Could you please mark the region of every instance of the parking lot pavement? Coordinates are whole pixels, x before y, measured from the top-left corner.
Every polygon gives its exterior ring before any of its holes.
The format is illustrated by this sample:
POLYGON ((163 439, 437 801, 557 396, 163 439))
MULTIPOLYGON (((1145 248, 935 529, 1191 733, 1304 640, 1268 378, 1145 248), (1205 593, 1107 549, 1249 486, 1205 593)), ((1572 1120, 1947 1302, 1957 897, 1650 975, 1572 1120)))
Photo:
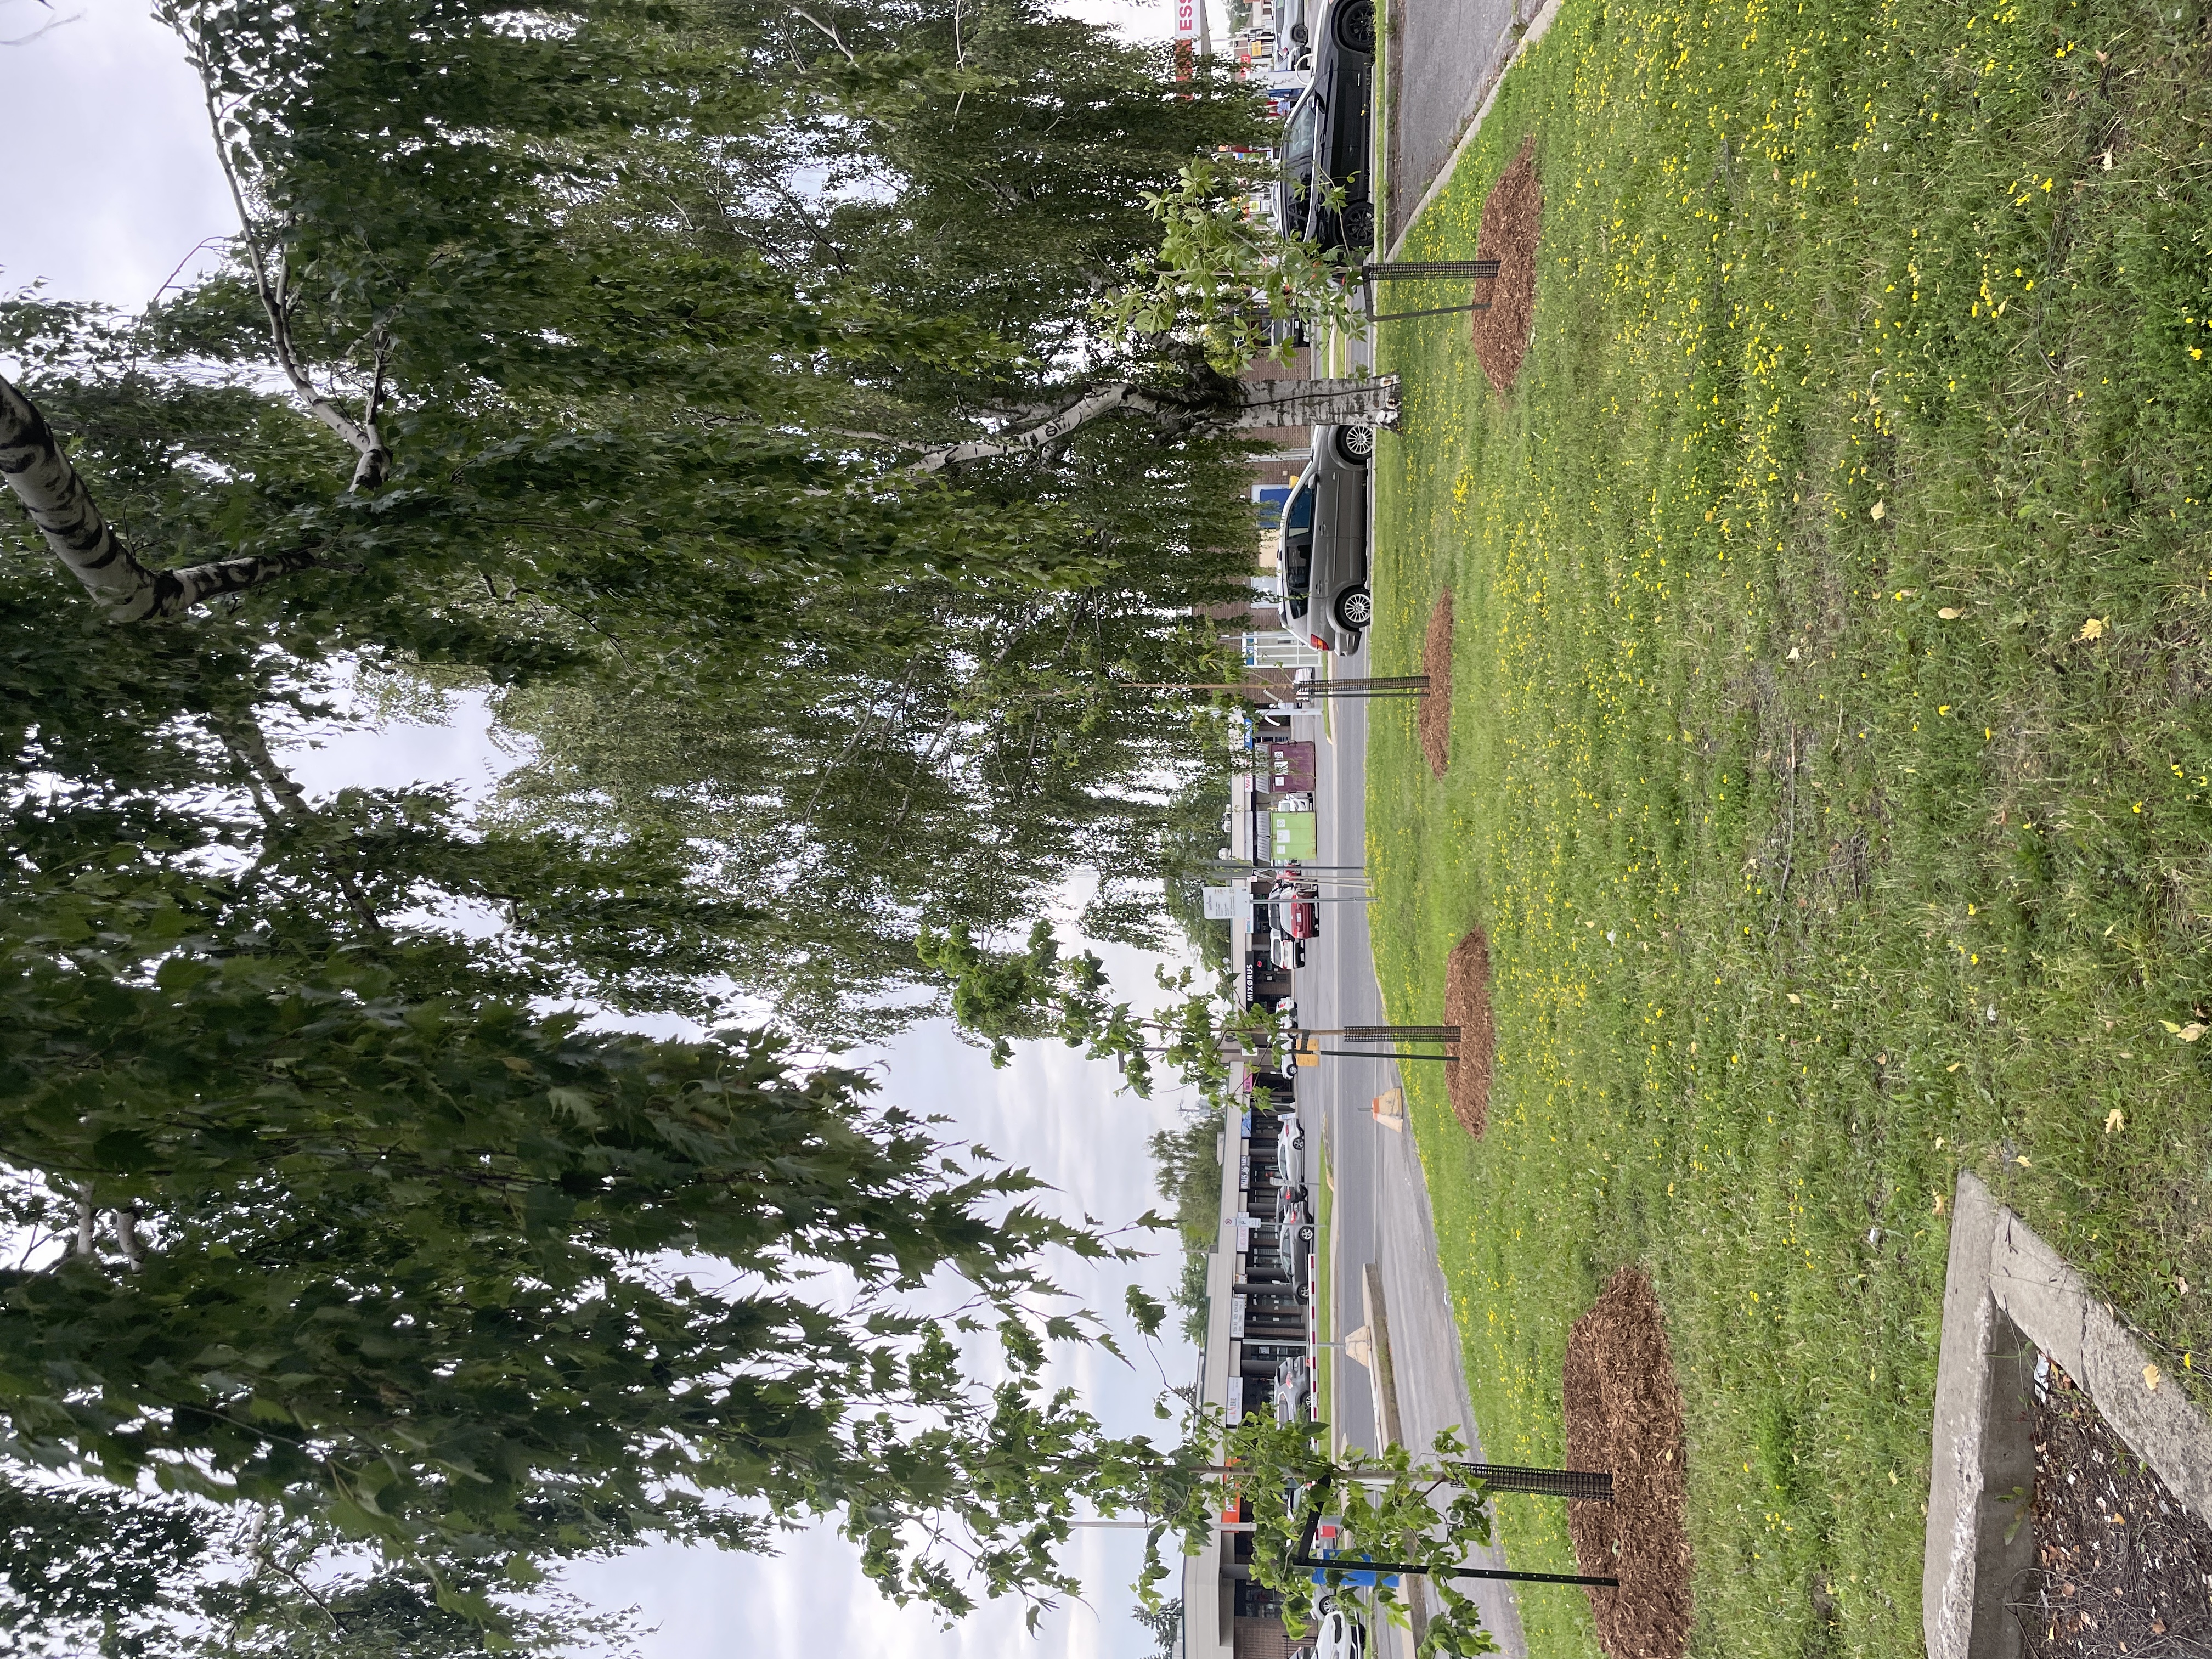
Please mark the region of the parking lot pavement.
POLYGON ((1389 0, 1390 39, 1386 50, 1389 90, 1385 247, 1394 246, 1412 212, 1447 161, 1517 39, 1518 27, 1536 9, 1531 0, 1389 0))
MULTIPOLYGON (((1359 1289, 1365 1263, 1380 1264, 1403 1437, 1416 1450, 1430 1446, 1438 1431, 1451 1426, 1480 1455, 1480 1442, 1468 1403, 1462 1351, 1441 1267, 1425 1182, 1411 1131, 1381 1127, 1370 1113, 1374 1099, 1401 1083, 1396 1065, 1382 1060, 1327 1058, 1300 1077, 1299 1110, 1309 1136, 1325 1135, 1334 1190, 1330 1239, 1332 1341, 1359 1326, 1364 1317, 1359 1289)), ((1302 1022, 1319 1029, 1383 1022, 1364 905, 1325 904, 1323 933, 1297 978, 1302 1022)), ((1365 711, 1354 701, 1332 709, 1324 732, 1322 716, 1299 717, 1297 736, 1316 740, 1320 866, 1364 862, 1365 711)), ((1336 1349, 1321 1356, 1329 1369, 1334 1430, 1340 1443, 1375 1449, 1379 1439, 1369 1371, 1336 1349)), ((1526 1659, 1526 1644, 1510 1585, 1477 1583, 1472 1590, 1508 1659, 1526 1659)), ((1504 1552, 1495 1545, 1473 1565, 1504 1566, 1504 1552)))

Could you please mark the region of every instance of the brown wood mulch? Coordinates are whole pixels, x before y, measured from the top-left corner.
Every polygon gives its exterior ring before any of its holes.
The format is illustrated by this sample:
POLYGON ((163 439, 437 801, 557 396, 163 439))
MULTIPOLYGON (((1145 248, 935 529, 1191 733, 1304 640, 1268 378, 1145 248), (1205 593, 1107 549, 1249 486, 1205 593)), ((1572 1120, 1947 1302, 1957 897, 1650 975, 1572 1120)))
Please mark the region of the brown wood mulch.
POLYGON ((1486 937, 1480 927, 1470 931, 1454 949, 1448 961, 1444 1023, 1459 1028, 1455 1060, 1445 1068, 1449 1097, 1455 1115, 1471 1135, 1479 1138, 1484 1133, 1493 1069, 1494 1036, 1489 986, 1490 965, 1486 937))
POLYGON ((1441 778, 1449 767, 1449 732, 1452 710, 1453 597, 1448 589, 1438 597, 1425 630, 1421 668, 1427 683, 1426 695, 1419 700, 1416 726, 1421 750, 1433 775, 1441 778))
POLYGON ((2112 1431, 2086 1394, 2054 1364, 2034 1427, 2037 1468, 2033 1499, 2037 1563, 2009 1596, 2030 1659, 2197 1659, 2212 1653, 2212 1527, 2185 1509, 2112 1431))
POLYGON ((1525 140, 1516 159, 1494 184, 1483 208, 1476 258, 1498 259, 1500 270, 1491 288, 1489 309, 1473 313, 1472 331, 1474 352, 1493 390, 1502 394, 1513 386, 1526 353, 1532 328, 1542 200, 1540 184, 1533 162, 1533 137, 1525 140))
POLYGON ((1662 1310, 1647 1275, 1633 1267, 1617 1270, 1594 1306, 1571 1328, 1562 1380, 1569 1463, 1572 1468, 1613 1472, 1614 1499, 1611 1504, 1577 1502, 1570 1507, 1569 1525, 1580 1573, 1620 1577, 1620 1588, 1587 1589, 1601 1646, 1609 1659, 1681 1659, 1692 1625, 1691 1555, 1687 1534, 1683 1410, 1662 1310))

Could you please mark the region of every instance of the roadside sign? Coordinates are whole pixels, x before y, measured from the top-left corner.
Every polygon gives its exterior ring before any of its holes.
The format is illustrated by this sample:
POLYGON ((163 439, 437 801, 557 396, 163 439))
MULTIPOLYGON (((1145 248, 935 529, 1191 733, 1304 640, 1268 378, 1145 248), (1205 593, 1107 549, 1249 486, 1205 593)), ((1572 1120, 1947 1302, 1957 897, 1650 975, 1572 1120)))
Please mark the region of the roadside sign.
MULTIPOLYGON (((1205 920, 1232 921, 1237 914, 1239 889, 1232 886, 1207 886, 1202 889, 1205 920)), ((1244 896, 1246 903, 1249 902, 1249 893, 1244 896)))
POLYGON ((1274 793, 1311 792, 1316 787, 1316 744, 1309 740, 1261 743, 1255 747, 1255 771, 1259 772, 1258 787, 1274 793))
POLYGON ((1278 864, 1296 861, 1310 862, 1316 859, 1317 844, 1316 816, 1312 811, 1300 812, 1270 812, 1270 848, 1273 861, 1278 864))

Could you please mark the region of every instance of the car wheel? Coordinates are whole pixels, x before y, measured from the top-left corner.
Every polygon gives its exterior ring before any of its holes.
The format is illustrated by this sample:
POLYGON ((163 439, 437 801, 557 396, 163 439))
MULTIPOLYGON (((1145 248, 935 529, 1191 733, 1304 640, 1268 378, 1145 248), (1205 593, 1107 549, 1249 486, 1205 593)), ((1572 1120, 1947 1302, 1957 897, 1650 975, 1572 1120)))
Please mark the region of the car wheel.
POLYGON ((1370 592, 1364 585, 1348 589, 1338 596, 1334 608, 1335 618, 1341 628, 1355 632, 1363 631, 1368 628, 1372 620, 1372 604, 1370 592))
POLYGON ((1338 46, 1344 50, 1371 57, 1376 48, 1376 15, 1372 0, 1352 0, 1338 9, 1334 19, 1334 33, 1338 46))
POLYGON ((1301 1129, 1294 1133, 1291 1143, 1294 1149, 1303 1149, 1305 1144, 1305 1139, 1301 1129))
POLYGON ((1300 1226, 1297 1232, 1297 1241, 1303 1244, 1312 1244, 1316 1237, 1316 1230, 1311 1224, 1300 1226))
POLYGON ((1296 44, 1301 46, 1306 45, 1310 41, 1310 36, 1309 29, 1304 21, 1292 25, 1290 31, 1290 38, 1296 44))
POLYGON ((1343 240, 1347 249, 1357 252, 1371 249, 1375 242, 1376 220, 1375 210, 1370 203, 1358 202, 1348 204, 1343 210, 1340 220, 1343 240))
POLYGON ((1373 455, 1376 445, 1375 428, 1370 426, 1341 426, 1337 428, 1334 444, 1339 458, 1349 465, 1361 466, 1366 465, 1373 455))

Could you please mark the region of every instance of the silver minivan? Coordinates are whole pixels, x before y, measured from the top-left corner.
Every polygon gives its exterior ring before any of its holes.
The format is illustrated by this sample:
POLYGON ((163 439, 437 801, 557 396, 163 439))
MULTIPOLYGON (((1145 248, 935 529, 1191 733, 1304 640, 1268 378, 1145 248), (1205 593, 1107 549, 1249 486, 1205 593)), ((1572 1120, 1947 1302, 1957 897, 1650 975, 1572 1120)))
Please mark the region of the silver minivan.
POLYGON ((1367 539, 1369 463, 1374 450, 1374 428, 1362 426, 1316 427, 1309 461, 1283 508, 1278 580, 1285 629, 1317 649, 1356 653, 1372 617, 1367 539))

